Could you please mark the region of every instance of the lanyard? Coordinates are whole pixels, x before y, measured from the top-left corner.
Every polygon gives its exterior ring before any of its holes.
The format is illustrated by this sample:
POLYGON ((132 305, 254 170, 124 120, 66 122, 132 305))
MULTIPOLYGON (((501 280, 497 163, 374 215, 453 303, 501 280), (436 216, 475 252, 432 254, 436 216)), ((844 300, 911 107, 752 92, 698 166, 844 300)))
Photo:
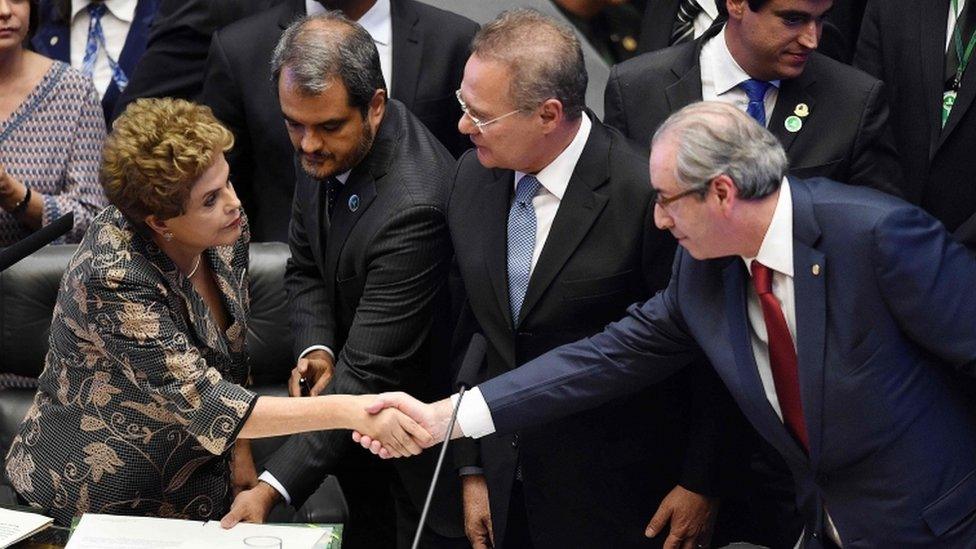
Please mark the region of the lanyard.
MULTIPOLYGON (((956 20, 953 31, 953 41, 958 60, 959 60, 955 77, 953 83, 953 89, 958 89, 964 72, 972 55, 973 51, 976 46, 976 31, 973 32, 965 48, 963 49, 961 23, 959 16, 958 0, 952 0, 953 10, 956 16, 956 20)), ((971 5, 969 9, 974 9, 971 5)), ((972 2, 976 0, 967 0, 972 2)))

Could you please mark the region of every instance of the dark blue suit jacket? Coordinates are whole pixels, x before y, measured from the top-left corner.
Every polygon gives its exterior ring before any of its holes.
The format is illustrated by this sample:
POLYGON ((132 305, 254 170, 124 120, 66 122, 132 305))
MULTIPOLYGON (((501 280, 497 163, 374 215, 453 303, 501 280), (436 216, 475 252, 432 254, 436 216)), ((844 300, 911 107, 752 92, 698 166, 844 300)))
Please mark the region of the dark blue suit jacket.
POLYGON ((824 179, 792 180, 798 366, 804 412, 810 437, 810 457, 792 439, 766 399, 750 344, 746 292, 749 277, 742 260, 736 256, 699 262, 680 249, 668 289, 641 305, 631 306, 627 316, 597 335, 560 348, 481 386, 498 430, 504 432, 546 421, 638 389, 681 367, 698 349, 703 350, 752 424, 784 457, 792 471, 806 524, 806 547, 820 547, 824 534, 824 505, 828 509, 846 547, 970 547, 976 536, 976 427, 972 404, 963 396, 961 372, 972 373, 976 359, 976 297, 969 288, 976 279, 976 263, 970 253, 950 238, 941 224, 920 209, 872 190, 846 186, 824 179))
MULTIPOLYGON (((39 26, 31 42, 31 49, 50 58, 59 60, 71 64, 70 42, 70 21, 57 12, 55 0, 40 0, 39 9, 39 26)), ((120 56, 117 61, 127 76, 131 77, 138 62, 146 48, 150 27, 156 14, 160 0, 138 0, 133 20, 120 56)), ((121 93, 113 80, 102 98, 102 104, 106 120, 111 121, 115 103, 121 93)))

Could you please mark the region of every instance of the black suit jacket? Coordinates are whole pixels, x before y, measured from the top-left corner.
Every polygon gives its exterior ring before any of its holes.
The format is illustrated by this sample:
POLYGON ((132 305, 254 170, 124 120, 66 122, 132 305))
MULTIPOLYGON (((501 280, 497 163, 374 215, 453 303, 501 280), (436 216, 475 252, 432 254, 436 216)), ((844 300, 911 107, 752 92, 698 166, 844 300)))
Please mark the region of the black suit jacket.
MULTIPOLYGON (((469 298, 461 323, 476 326, 489 341, 485 377, 496 377, 555 347, 594 334, 623 313, 628 305, 648 298, 668 281, 675 243, 669 234, 653 227, 653 204, 647 169, 648 157, 618 132, 603 125, 590 113, 594 125, 558 210, 540 258, 532 274, 517 327, 513 329, 509 305, 506 261, 508 212, 514 185, 514 171, 483 168, 472 151, 460 158, 447 218, 456 252, 456 263, 469 298)), ((665 384, 518 435, 492 435, 477 441, 457 441, 456 466, 482 466, 488 482, 495 542, 504 540, 508 507, 517 458, 521 462, 526 506, 536 547, 571 547, 597 540, 609 547, 647 546, 643 531, 663 496, 679 482, 696 492, 713 492, 717 457, 713 428, 706 428, 692 408, 722 402, 723 391, 714 373, 704 363, 699 371, 676 375, 665 384), (699 438, 689 443, 689 431, 699 438)))
MULTIPOLYGON (((399 389, 429 399, 447 395, 447 356, 449 349, 446 284, 452 251, 445 216, 453 158, 428 130, 396 100, 390 100, 369 155, 353 170, 337 196, 331 223, 323 218, 321 184, 302 174, 296 186, 289 241, 291 254, 285 274, 296 354, 314 344, 326 345, 337 353, 335 374, 324 394, 369 394, 399 389)), ((284 486, 298 506, 314 491, 324 476, 344 467, 383 467, 379 460, 353 443, 348 431, 324 431, 293 436, 270 459, 266 467, 284 486)), ((442 535, 463 536, 456 478, 453 474, 439 480, 437 497, 428 524, 442 535)), ((420 510, 433 469, 434 449, 418 457, 395 462, 413 504, 420 510)))
MULTIPOLYGON (((768 124, 770 131, 779 138, 788 156, 791 174, 800 177, 824 176, 845 183, 868 186, 899 196, 902 177, 888 123, 888 110, 882 82, 860 71, 814 52, 800 77, 782 81, 775 107, 768 124), (801 102, 810 108, 799 132, 791 133, 785 129, 784 122, 801 102)), ((687 105, 702 99, 699 59, 702 43, 718 33, 720 27, 714 27, 698 40, 657 52, 642 55, 612 68, 605 94, 605 115, 607 123, 648 147, 655 130, 669 115, 687 105)))
POLYGON ((969 247, 976 247, 976 186, 972 182, 976 168, 974 145, 976 141, 976 70, 970 69, 966 71, 950 117, 943 130, 940 118, 943 87, 943 73, 949 0, 887 0, 870 2, 866 9, 855 61, 857 66, 884 81, 892 109, 892 126, 906 178, 905 196, 931 213, 969 247))
MULTIPOLYGON (((269 67, 273 50, 283 30, 305 11, 303 0, 287 0, 271 9, 233 24, 216 33, 211 44, 201 101, 212 107, 216 116, 229 127, 236 137, 235 149, 228 156, 232 175, 245 208, 249 212, 255 241, 286 239, 288 214, 295 178, 292 162, 293 150, 282 119, 276 88, 271 81, 269 67)), ((401 100, 455 155, 471 145, 456 129, 461 112, 453 93, 459 86, 471 39, 478 28, 474 21, 412 0, 392 0, 392 97, 401 100)))
POLYGON ((156 16, 151 26, 145 52, 129 78, 129 83, 115 104, 116 117, 135 99, 146 97, 172 97, 193 100, 199 95, 203 82, 205 62, 213 34, 218 30, 246 16, 266 9, 279 0, 161 0, 156 16))

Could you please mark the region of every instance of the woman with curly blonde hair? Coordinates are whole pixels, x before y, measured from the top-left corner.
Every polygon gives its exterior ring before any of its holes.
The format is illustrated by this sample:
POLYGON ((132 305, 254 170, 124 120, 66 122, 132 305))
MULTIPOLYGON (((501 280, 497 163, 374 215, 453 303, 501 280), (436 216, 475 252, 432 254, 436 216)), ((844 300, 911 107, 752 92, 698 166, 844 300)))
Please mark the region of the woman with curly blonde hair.
POLYGON ((135 101, 116 122, 105 148, 101 179, 111 205, 92 221, 62 280, 50 334, 50 347, 35 399, 6 458, 6 471, 20 498, 64 524, 83 512, 150 515, 201 520, 220 518, 228 509, 234 491, 252 487, 257 481, 247 439, 321 429, 353 428, 375 434, 403 455, 420 453, 410 436, 429 441, 425 430, 394 409, 372 417, 364 411, 371 397, 342 395, 294 399, 256 395, 241 386, 248 377, 245 342, 248 307, 248 226, 229 178, 224 155, 234 140, 207 108, 176 99, 135 101))

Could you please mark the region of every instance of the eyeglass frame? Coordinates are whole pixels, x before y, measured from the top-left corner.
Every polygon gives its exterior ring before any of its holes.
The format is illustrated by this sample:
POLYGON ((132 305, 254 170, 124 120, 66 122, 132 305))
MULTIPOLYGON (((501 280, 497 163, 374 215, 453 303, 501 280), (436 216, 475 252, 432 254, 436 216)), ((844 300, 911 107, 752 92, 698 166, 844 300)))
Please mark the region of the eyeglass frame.
POLYGON ((663 199, 660 192, 656 192, 654 200, 655 204, 666 210, 670 205, 679 200, 693 194, 698 194, 704 197, 708 192, 708 188, 703 189, 693 188, 678 193, 672 196, 663 199))
POLYGON ((478 130, 482 135, 484 132, 484 128, 498 121, 517 113, 521 112, 524 109, 517 109, 487 121, 483 121, 471 114, 468 107, 461 96, 461 90, 460 88, 456 90, 455 95, 464 116, 468 117, 471 122, 478 130))

